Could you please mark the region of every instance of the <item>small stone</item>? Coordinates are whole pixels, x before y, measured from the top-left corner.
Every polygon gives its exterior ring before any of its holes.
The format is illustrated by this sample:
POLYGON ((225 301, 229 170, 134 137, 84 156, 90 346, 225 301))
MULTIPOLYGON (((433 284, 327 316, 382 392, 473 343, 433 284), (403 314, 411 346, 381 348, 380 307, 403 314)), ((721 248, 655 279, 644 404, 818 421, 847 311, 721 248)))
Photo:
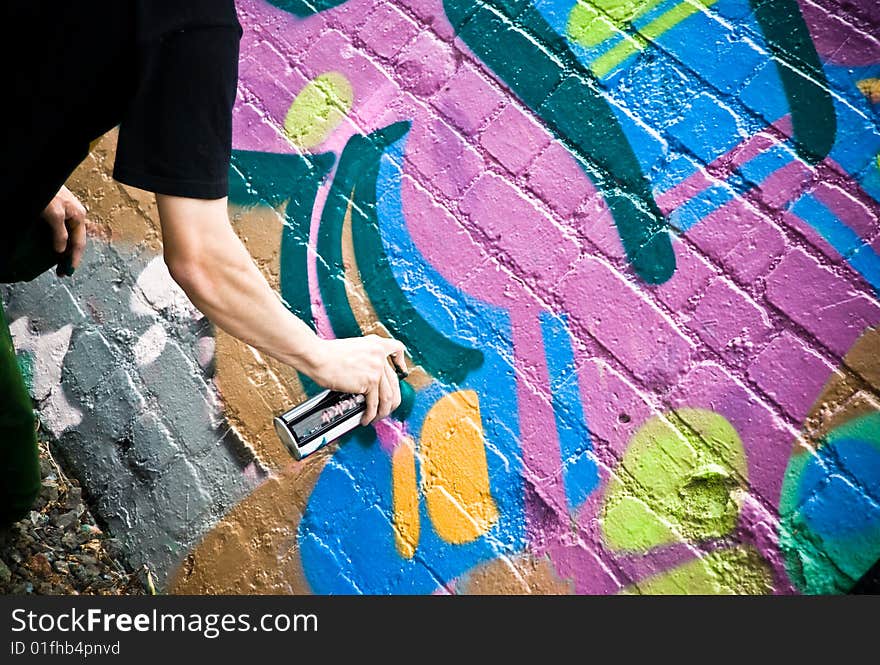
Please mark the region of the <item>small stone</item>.
POLYGON ((84 508, 82 498, 82 489, 77 486, 71 486, 68 491, 66 499, 66 506, 68 510, 79 509, 81 513, 84 508))
POLYGON ((40 460, 40 464, 41 478, 45 478, 50 476, 54 472, 54 468, 50 461, 45 457, 41 456, 40 460))
POLYGON ((124 556, 124 549, 120 541, 115 538, 109 538, 103 541, 103 542, 106 553, 114 560, 121 560, 124 556))
POLYGON ((77 566, 75 567, 71 566, 71 570, 75 579, 82 584, 87 585, 89 584, 91 576, 87 570, 82 566, 77 566))
POLYGON ((42 485, 41 498, 48 504, 55 502, 59 496, 58 486, 53 482, 47 482, 42 485))
POLYGON ((30 512, 23 518, 0 531, 0 594, 78 595, 83 594, 139 594, 145 591, 136 573, 127 573, 120 562, 125 560, 123 549, 119 541, 107 537, 95 521, 83 499, 84 490, 61 477, 46 449, 47 443, 40 441, 43 463, 40 494, 30 512))
POLYGON ((0 558, 0 583, 8 583, 11 579, 11 572, 5 562, 0 558))
POLYGON ((92 537, 96 537, 102 535, 103 533, 100 528, 96 526, 88 524, 82 524, 80 528, 83 533, 87 534, 92 537))
POLYGON ((47 557, 42 553, 37 553, 29 558, 25 566, 37 575, 44 578, 51 575, 52 569, 47 557))
POLYGON ((56 525, 63 529, 68 529, 78 522, 79 518, 79 513, 75 509, 58 516, 55 521, 56 525))

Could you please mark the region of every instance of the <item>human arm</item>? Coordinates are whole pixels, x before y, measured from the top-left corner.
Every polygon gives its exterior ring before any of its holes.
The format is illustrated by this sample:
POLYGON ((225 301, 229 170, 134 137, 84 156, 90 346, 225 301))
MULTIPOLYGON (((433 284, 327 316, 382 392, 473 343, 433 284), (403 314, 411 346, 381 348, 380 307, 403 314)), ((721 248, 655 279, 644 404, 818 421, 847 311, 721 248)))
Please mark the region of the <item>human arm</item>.
POLYGON ((373 335, 336 340, 324 340, 286 308, 269 285, 229 223, 226 199, 195 199, 157 194, 164 249, 164 259, 174 280, 178 283, 196 307, 215 324, 233 336, 307 375, 320 385, 334 390, 365 395, 367 407, 362 419, 363 424, 385 417, 400 404, 400 394, 398 380, 388 360, 391 355, 400 367, 405 370, 404 345, 398 341, 373 335))

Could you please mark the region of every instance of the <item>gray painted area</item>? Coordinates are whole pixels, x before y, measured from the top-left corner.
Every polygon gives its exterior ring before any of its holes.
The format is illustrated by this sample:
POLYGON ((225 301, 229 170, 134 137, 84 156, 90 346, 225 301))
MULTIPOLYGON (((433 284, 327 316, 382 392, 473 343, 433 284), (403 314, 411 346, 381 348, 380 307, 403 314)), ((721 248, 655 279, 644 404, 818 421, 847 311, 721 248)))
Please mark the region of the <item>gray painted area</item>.
POLYGON ((195 311, 167 274, 159 256, 93 240, 80 268, 72 279, 60 279, 48 272, 31 282, 0 288, 19 354, 29 354, 34 376, 33 390, 44 431, 55 440, 73 474, 82 482, 97 516, 104 521, 111 534, 123 541, 131 566, 148 565, 161 585, 199 538, 263 478, 240 441, 225 421, 213 380, 212 333, 210 325, 195 311))

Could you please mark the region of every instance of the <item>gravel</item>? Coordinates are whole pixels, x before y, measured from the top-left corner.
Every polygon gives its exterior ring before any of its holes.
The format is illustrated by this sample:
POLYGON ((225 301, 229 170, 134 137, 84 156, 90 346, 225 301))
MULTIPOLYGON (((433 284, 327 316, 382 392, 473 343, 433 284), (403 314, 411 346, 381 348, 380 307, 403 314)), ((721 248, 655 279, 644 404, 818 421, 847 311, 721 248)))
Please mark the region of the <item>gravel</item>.
POLYGON ((0 531, 0 594, 76 595, 81 594, 108 595, 141 595, 155 593, 151 574, 146 566, 133 572, 123 561, 121 544, 101 531, 84 501, 82 491, 77 482, 67 477, 55 460, 47 443, 40 442, 42 486, 40 494, 28 517, 0 531))

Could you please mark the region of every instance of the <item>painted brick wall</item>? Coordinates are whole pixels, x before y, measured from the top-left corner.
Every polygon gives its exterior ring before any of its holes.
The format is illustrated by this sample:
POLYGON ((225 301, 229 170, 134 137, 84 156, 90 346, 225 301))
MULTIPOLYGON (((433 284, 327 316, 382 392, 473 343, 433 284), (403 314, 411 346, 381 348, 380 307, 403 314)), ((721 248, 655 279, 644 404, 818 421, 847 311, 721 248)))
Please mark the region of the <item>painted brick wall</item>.
POLYGON ((152 198, 111 181, 114 136, 104 137, 71 181, 96 222, 86 264, 69 283, 47 277, 3 291, 45 430, 56 439, 112 532, 124 540, 133 564, 151 564, 169 592, 447 593, 741 593, 846 592, 880 556, 880 29, 880 10, 873 0, 483 0, 239 0, 243 32, 229 218, 291 309, 328 337, 391 332, 410 348, 415 398, 408 416, 359 431, 303 463, 294 463, 271 432, 270 417, 316 390, 313 384, 211 327, 173 284, 164 268, 152 198))

